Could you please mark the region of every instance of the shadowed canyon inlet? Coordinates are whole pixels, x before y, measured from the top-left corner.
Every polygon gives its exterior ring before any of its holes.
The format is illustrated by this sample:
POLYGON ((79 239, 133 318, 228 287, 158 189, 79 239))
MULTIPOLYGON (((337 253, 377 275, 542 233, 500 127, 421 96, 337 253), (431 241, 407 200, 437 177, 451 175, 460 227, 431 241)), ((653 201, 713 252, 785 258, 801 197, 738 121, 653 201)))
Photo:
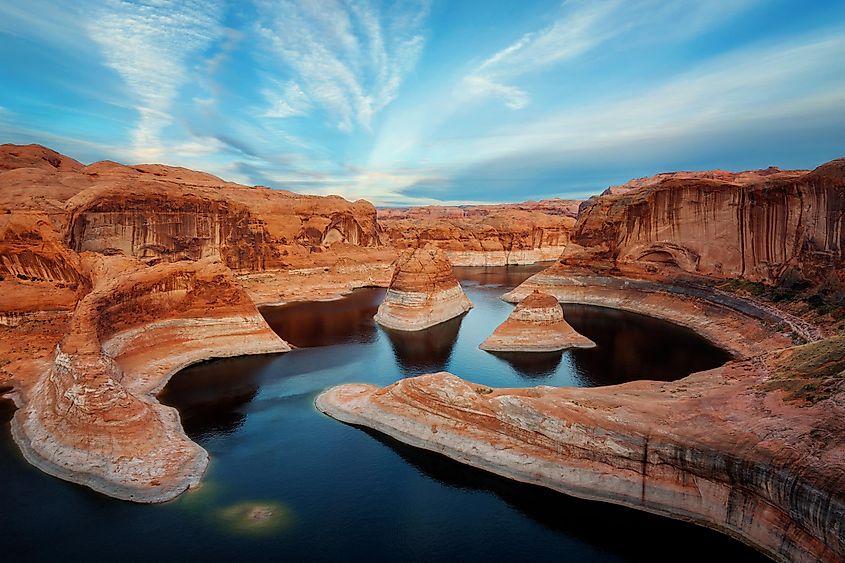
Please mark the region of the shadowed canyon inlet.
MULTIPOLYGON (((564 306, 567 322, 597 343, 598 348, 551 354, 493 355, 478 349, 478 345, 513 309, 499 296, 542 268, 454 268, 474 307, 466 315, 422 332, 390 331, 377 326, 372 318, 386 290, 363 288, 338 301, 300 303, 261 309, 272 328, 298 349, 282 355, 252 356, 211 361, 183 370, 173 378, 159 398, 179 410, 186 433, 210 453, 211 463, 201 487, 163 505, 145 506, 117 501, 46 476, 24 462, 6 430, 0 455, 0 477, 16 485, 0 489, 0 505, 14 508, 0 515, 5 555, 9 560, 83 557, 96 547, 98 557, 134 561, 167 558, 262 560, 286 559, 319 561, 392 560, 676 561, 680 551, 696 545, 694 559, 764 560, 750 548, 706 529, 615 506, 578 500, 549 490, 512 482, 328 419, 313 408, 314 396, 327 387, 356 380, 385 386, 399 378, 445 369, 472 374, 474 382, 490 386, 607 385, 644 377, 669 380, 723 363, 729 356, 686 329, 638 315, 594 307, 564 306), (267 507, 267 520, 245 510, 244 506, 267 507), (47 525, 52 531, 49 543, 39 531, 47 525)), ((12 409, 10 402, 2 402, 2 422, 7 428, 12 409)))

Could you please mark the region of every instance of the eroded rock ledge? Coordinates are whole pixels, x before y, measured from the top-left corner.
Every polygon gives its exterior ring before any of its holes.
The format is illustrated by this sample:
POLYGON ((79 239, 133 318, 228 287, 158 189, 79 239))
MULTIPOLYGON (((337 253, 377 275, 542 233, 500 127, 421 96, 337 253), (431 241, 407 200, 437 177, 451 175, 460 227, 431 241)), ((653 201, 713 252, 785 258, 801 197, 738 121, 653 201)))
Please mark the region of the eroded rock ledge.
POLYGON ((620 309, 668 320, 691 329, 730 352, 737 357, 750 357, 763 351, 774 350, 819 339, 823 336, 816 327, 777 308, 704 286, 689 285, 678 279, 673 283, 619 276, 604 275, 580 268, 573 268, 560 263, 535 275, 501 298, 507 301, 517 303, 536 290, 547 293, 557 298, 559 302, 591 305, 620 309))
POLYGON ((316 398, 316 406, 326 414, 347 423, 368 427, 414 446, 441 453, 456 460, 515 480, 541 485, 578 497, 615 503, 703 525, 734 536, 779 561, 841 561, 845 555, 845 365, 845 338, 840 337, 736 362, 671 383, 640 381, 611 387, 586 389, 570 388, 490 389, 442 372, 403 380, 381 389, 371 385, 350 384, 332 388, 316 398), (824 385, 829 393, 813 404, 785 392, 797 379, 799 386, 824 385))
POLYGON ((67 334, 56 347, 55 354, 32 387, 15 395, 19 408, 12 421, 12 434, 27 460, 49 474, 84 485, 110 496, 137 502, 163 502, 198 484, 208 462, 208 454, 184 434, 177 411, 158 403, 154 396, 175 372, 193 363, 216 357, 289 351, 290 347, 273 333, 226 267, 215 261, 181 262, 145 267, 127 258, 86 255, 96 286, 79 302, 71 318, 67 334))

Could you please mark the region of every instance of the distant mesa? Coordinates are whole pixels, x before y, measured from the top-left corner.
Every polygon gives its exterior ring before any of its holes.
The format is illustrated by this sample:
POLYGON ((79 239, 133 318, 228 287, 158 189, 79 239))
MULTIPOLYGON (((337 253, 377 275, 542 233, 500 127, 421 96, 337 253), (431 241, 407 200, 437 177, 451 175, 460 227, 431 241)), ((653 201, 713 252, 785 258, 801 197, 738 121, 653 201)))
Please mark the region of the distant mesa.
POLYGON ((449 260, 441 250, 433 248, 407 250, 397 259, 393 276, 385 298, 374 318, 382 326, 396 330, 413 331, 425 329, 461 315, 472 308, 472 303, 467 297, 454 275, 449 260))
POLYGON ((565 320, 561 306, 553 296, 535 290, 519 303, 510 315, 479 347, 483 350, 494 352, 551 352, 574 348, 591 348, 596 346, 592 340, 580 334, 565 320))

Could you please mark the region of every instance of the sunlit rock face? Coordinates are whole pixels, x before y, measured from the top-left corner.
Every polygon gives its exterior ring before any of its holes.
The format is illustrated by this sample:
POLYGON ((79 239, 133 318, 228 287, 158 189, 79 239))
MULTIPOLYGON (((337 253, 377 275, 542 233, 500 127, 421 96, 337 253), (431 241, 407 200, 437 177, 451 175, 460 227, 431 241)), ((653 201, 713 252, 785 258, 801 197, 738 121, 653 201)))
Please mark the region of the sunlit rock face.
POLYGON ((304 196, 285 191, 238 186, 207 175, 187 170, 149 166, 133 168, 111 166, 102 171, 99 163, 85 169, 99 177, 98 185, 69 200, 70 216, 68 230, 69 245, 76 251, 117 252, 145 259, 197 259, 212 257, 220 260, 235 271, 260 271, 304 264, 306 255, 312 252, 321 252, 337 244, 359 247, 377 247, 381 241, 375 208, 366 201, 350 202, 338 197, 304 196))
POLYGON ((449 261, 441 250, 428 248, 406 251, 397 259, 393 276, 387 293, 375 317, 376 322, 388 328, 410 331, 421 330, 454 318, 468 311, 472 305, 454 275, 449 261))
POLYGON ((494 352, 547 352, 563 350, 570 348, 588 348, 595 347, 595 343, 577 332, 564 318, 563 310, 555 297, 535 290, 519 303, 510 315, 479 347, 483 350, 494 352))
POLYGON ((387 240, 398 249, 436 247, 444 251, 453 266, 496 266, 526 264, 557 259, 569 241, 569 234, 575 223, 579 201, 565 200, 543 200, 545 201, 480 206, 400 208, 380 209, 378 215, 387 240))
POLYGON ((809 280, 820 279, 833 267, 842 267, 845 231, 842 211, 845 207, 845 158, 827 163, 810 172, 769 170, 743 173, 676 173, 635 181, 629 185, 612 188, 604 195, 586 202, 571 237, 574 244, 563 255, 565 264, 599 265, 671 275, 689 273, 721 278, 742 278, 747 280, 774 283, 791 271, 809 280))
POLYGON ((404 379, 384 388, 353 383, 329 389, 315 399, 317 408, 340 421, 374 429, 406 443, 515 480, 542 485, 567 494, 629 506, 704 525, 741 539, 778 561, 837 562, 845 557, 845 421, 842 381, 845 353, 845 339, 840 337, 735 362, 673 382, 638 381, 604 388, 552 388, 492 389, 444 372, 404 379))
POLYGON ((273 333, 226 267, 215 261, 181 262, 148 267, 129 258, 88 255, 86 268, 95 280, 95 287, 77 304, 67 331, 36 383, 17 397, 21 406, 12 423, 14 438, 29 461, 46 472, 118 498, 140 502, 162 502, 199 483, 208 461, 207 453, 184 435, 176 410, 159 404, 154 397, 174 372, 187 365, 210 358, 253 353, 285 352, 291 348, 273 333))

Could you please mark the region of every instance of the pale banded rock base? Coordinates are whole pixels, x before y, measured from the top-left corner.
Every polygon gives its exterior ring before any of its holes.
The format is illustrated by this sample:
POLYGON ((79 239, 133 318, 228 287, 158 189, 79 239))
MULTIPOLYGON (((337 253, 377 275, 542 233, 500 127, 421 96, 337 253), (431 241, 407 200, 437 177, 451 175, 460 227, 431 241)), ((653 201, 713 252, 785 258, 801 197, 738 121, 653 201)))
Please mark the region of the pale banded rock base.
POLYGON ((450 288, 429 294, 422 292, 411 292, 392 289, 388 290, 384 301, 380 306, 375 317, 376 322, 385 327, 397 330, 411 331, 422 330, 464 314, 472 308, 472 303, 466 296, 459 284, 450 288))
POLYGON ((483 350, 494 352, 551 352, 574 348, 591 348, 596 346, 594 342, 579 333, 564 319, 563 310, 555 298, 550 295, 535 291, 520 302, 511 314, 479 347, 483 350))

